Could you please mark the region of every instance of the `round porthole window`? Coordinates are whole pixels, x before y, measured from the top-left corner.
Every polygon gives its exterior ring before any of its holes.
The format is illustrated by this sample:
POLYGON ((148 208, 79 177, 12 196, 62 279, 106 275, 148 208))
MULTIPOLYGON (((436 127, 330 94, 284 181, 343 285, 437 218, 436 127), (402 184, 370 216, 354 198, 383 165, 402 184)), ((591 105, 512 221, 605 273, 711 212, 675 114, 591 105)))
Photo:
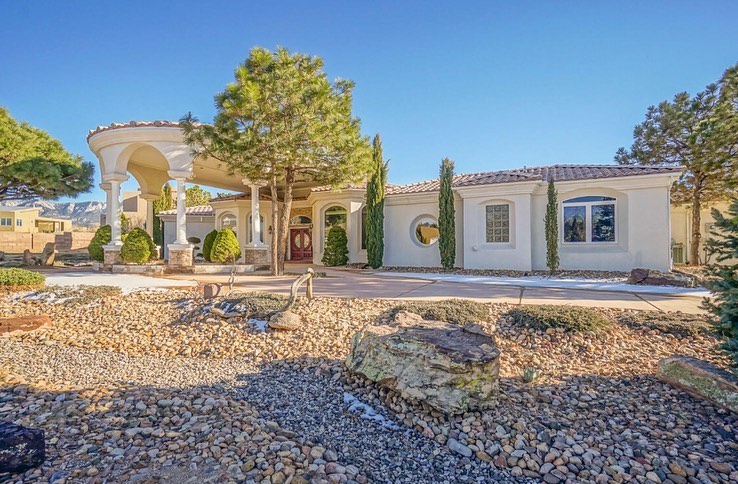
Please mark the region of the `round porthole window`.
POLYGON ((438 241, 439 235, 439 230, 437 220, 431 216, 426 215, 416 218, 411 227, 412 237, 415 242, 422 246, 429 246, 434 244, 438 241))

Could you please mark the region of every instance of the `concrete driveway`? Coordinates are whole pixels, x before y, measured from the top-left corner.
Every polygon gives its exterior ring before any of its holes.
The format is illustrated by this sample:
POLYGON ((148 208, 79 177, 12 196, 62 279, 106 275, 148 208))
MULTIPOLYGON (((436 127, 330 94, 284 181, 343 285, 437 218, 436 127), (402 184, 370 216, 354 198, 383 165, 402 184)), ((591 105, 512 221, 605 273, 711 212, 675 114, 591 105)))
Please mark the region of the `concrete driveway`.
MULTIPOLYGON (((506 284, 459 282, 440 280, 424 280, 422 275, 389 275, 355 270, 314 267, 319 272, 325 272, 327 276, 316 278, 314 284, 315 294, 319 296, 394 299, 420 299, 433 300, 451 298, 464 298, 482 301, 516 304, 555 304, 636 309, 641 310, 677 311, 696 314, 705 312, 699 307, 703 297, 691 295, 653 294, 645 292, 631 292, 549 287, 525 287, 506 284)), ((289 293, 290 286, 297 274, 304 272, 308 265, 289 265, 286 270, 292 274, 282 277, 272 277, 265 274, 239 275, 236 279, 235 288, 242 291, 289 293)), ((195 280, 200 283, 227 283, 228 275, 175 275, 167 278, 182 280, 195 280)))

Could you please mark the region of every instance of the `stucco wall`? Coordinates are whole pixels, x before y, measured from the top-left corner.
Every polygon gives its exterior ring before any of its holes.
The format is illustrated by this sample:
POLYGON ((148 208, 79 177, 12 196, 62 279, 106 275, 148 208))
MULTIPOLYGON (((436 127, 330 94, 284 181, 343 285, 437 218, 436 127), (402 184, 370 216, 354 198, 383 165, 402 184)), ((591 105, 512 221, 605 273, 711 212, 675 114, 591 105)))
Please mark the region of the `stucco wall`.
POLYGON ((349 257, 349 263, 366 262, 366 250, 361 249, 361 212, 364 205, 363 194, 331 192, 327 192, 310 197, 308 202, 312 204, 312 213, 313 227, 312 231, 313 243, 313 263, 321 265, 327 234, 325 229, 324 216, 325 211, 335 205, 345 208, 347 212, 347 225, 346 229, 348 241, 349 257))
MULTIPOLYGON (((197 237, 202 241, 199 245, 200 250, 196 251, 194 255, 201 252, 202 244, 207 234, 215 228, 214 217, 187 216, 187 237, 197 237)), ((164 246, 162 249, 163 253, 162 258, 167 260, 168 256, 167 245, 175 242, 176 238, 176 227, 175 216, 168 215, 161 218, 164 223, 164 230, 163 234, 164 246)))
MULTIPOLYGON (((561 269, 578 270, 628 271, 638 266, 666 271, 670 269, 670 246, 668 186, 631 186, 633 181, 618 180, 607 183, 593 183, 584 187, 580 184, 558 184, 559 252, 561 269), (616 243, 584 243, 564 244, 561 229, 562 214, 561 202, 568 199, 588 195, 598 195, 616 198, 616 243)), ((532 197, 531 224, 533 270, 546 270, 546 247, 544 229, 544 221, 547 199, 545 186, 541 186, 532 197)))

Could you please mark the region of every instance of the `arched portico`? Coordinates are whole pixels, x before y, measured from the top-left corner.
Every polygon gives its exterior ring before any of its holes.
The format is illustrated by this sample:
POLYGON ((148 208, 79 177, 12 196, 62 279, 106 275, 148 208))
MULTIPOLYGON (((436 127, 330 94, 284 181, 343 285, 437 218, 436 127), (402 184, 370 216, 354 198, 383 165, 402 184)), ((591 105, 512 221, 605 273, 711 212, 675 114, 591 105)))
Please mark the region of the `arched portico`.
MULTIPOLYGON (((218 161, 205 158, 194 159, 191 150, 185 143, 178 123, 165 121, 150 122, 135 122, 99 127, 88 134, 88 143, 99 162, 102 181, 100 187, 106 192, 107 216, 112 229, 112 241, 106 248, 106 264, 114 263, 118 258, 122 244, 120 221, 121 204, 120 199, 121 185, 132 175, 141 187, 141 197, 147 201, 147 230, 151 235, 153 231, 153 202, 158 198, 162 184, 175 180, 177 193, 176 240, 168 248, 170 266, 192 266, 192 246, 187 242, 186 227, 186 182, 196 179, 199 184, 227 190, 242 191, 245 184, 250 186, 252 193, 258 194, 259 186, 228 174, 218 161)), ((259 213, 258 195, 251 211, 259 213)), ((262 249, 266 252, 266 248, 256 243, 255 249, 262 249)), ((260 227, 251 228, 258 234, 260 227)))

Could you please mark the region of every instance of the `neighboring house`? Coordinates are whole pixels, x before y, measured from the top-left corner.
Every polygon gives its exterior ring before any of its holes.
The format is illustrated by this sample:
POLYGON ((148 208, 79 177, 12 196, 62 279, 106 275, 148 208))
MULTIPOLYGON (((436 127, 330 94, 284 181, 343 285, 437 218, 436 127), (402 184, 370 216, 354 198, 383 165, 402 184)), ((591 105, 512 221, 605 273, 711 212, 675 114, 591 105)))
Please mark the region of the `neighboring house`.
POLYGON ((63 232, 72 230, 72 222, 68 219, 44 217, 40 216, 41 207, 20 207, 0 206, 0 231, 22 233, 52 233, 63 232))
MULTIPOLYGON (((552 166, 455 175, 453 186, 456 212, 457 267, 480 269, 546 270, 546 243, 544 234, 547 182, 554 179, 558 192, 560 269, 629 271, 637 266, 667 271, 671 268, 672 240, 669 194, 671 186, 683 170, 675 167, 604 165, 556 165, 552 166)), ((186 207, 185 196, 177 197, 177 209, 161 215, 165 223, 165 256, 173 268, 192 265, 193 250, 186 238, 194 236, 202 240, 209 229, 231 228, 242 246, 244 263, 269 263, 269 243, 274 232, 271 222, 272 202, 263 183, 230 175, 218 160, 194 156, 184 142, 176 121, 133 122, 99 127, 88 134, 88 144, 99 160, 104 189, 109 195, 108 213, 120 213, 119 186, 133 175, 141 187, 141 197, 147 201, 147 218, 153 217, 153 204, 163 184, 173 179, 177 190, 183 195, 187 183, 248 193, 212 199, 209 207, 186 207)), ((293 190, 294 202, 290 215, 288 260, 320 264, 330 226, 341 225, 347 230, 350 262, 366 262, 365 233, 365 189, 357 186, 335 191, 320 187, 308 179, 298 179, 293 190)), ((385 266, 440 267, 437 237, 438 180, 388 187, 385 205, 385 266)), ((108 251, 111 258, 121 243, 120 228, 114 225, 108 251)))
MULTIPOLYGON (((691 206, 684 204, 679 205, 673 205, 671 210, 672 228, 672 242, 673 262, 676 264, 683 264, 690 263, 689 258, 692 235, 692 210, 691 206)), ((697 262, 701 264, 712 262, 705 250, 705 242, 713 236, 710 233, 711 228, 714 224, 714 219, 711 212, 714 207, 723 214, 727 214, 730 202, 726 201, 716 201, 705 204, 700 213, 701 221, 700 226, 701 240, 700 261, 697 262)))
MULTIPOLYGON (((130 222, 133 227, 145 225, 147 205, 145 200, 141 198, 140 191, 128 191, 123 193, 121 206, 122 208, 122 212, 130 222)), ((107 225, 107 215, 104 211, 100 216, 100 225, 107 225)))

